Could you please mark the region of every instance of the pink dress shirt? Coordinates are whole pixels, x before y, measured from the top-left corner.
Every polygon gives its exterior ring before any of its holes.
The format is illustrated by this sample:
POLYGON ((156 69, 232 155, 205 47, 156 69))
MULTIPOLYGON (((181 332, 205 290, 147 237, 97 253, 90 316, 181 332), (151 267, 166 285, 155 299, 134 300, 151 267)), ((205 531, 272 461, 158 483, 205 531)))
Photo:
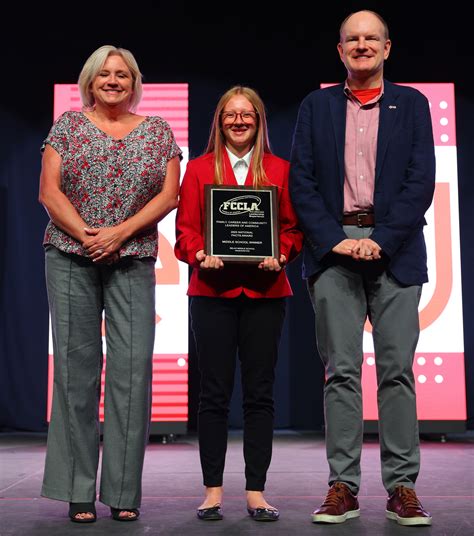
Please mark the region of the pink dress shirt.
POLYGON ((373 208, 373 202, 375 182, 375 170, 377 147, 377 140, 379 120, 379 101, 383 94, 383 84, 380 92, 376 97, 364 104, 359 101, 346 83, 345 90, 347 98, 345 149, 344 159, 345 164, 344 199, 344 214, 365 211, 371 212, 373 208))

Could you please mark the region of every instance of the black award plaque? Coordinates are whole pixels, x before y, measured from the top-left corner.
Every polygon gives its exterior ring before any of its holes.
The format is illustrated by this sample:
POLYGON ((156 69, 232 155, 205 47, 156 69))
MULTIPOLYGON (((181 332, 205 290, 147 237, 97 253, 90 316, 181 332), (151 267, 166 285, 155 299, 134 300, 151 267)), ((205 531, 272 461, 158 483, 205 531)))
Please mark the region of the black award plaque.
POLYGON ((258 263, 267 257, 273 257, 279 260, 279 228, 277 188, 273 186, 269 187, 255 188, 245 186, 205 185, 206 219, 205 252, 209 255, 220 257, 224 262, 247 263, 258 263))

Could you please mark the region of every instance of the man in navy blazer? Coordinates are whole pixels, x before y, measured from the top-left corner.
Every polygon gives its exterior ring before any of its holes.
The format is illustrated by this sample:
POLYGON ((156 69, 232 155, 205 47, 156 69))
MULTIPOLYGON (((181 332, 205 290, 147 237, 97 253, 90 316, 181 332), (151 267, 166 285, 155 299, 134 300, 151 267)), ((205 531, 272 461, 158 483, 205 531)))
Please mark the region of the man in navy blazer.
POLYGON ((432 129, 428 100, 413 88, 394 85, 383 78, 383 66, 391 47, 387 24, 378 13, 364 10, 349 15, 341 24, 338 51, 347 71, 346 83, 311 92, 301 104, 293 141, 290 178, 290 195, 305 236, 303 268, 315 313, 318 349, 326 371, 325 394, 326 446, 330 470, 328 494, 323 504, 312 515, 313 522, 339 523, 359 515, 360 461, 363 433, 361 378, 363 330, 367 316, 372 323, 378 387, 379 431, 383 482, 388 494, 386 516, 402 525, 430 525, 432 517, 423 508, 414 490, 420 463, 415 387, 412 365, 419 332, 418 307, 422 284, 427 281, 426 250, 423 234, 424 216, 432 201, 435 181, 435 161, 432 129))

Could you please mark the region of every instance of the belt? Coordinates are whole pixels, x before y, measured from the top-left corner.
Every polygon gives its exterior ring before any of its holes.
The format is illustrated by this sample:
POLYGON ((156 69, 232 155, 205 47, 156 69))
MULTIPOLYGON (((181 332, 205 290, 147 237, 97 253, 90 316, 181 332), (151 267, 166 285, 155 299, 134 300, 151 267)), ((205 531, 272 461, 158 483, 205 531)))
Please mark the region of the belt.
POLYGON ((359 227, 373 227, 375 224, 375 218, 374 213, 370 212, 360 212, 344 215, 343 216, 342 221, 343 225, 351 225, 359 227))

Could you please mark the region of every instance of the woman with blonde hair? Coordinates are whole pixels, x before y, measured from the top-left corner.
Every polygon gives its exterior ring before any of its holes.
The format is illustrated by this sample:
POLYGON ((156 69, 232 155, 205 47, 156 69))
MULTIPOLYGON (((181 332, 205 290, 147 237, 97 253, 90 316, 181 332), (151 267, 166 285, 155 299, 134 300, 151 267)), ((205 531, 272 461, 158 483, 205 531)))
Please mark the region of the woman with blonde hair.
POLYGON ((50 216, 44 239, 46 259, 46 279, 51 315, 54 353, 54 391, 42 495, 54 499, 69 502, 69 517, 75 523, 90 523, 96 521, 96 483, 99 458, 99 403, 103 354, 101 329, 103 311, 105 315, 107 360, 102 465, 99 500, 110 506, 113 519, 120 521, 138 520, 141 497, 141 479, 150 418, 152 360, 155 329, 155 262, 158 250, 157 223, 177 205, 180 152, 168 123, 158 117, 145 117, 133 113, 142 96, 141 75, 134 57, 128 50, 104 45, 94 52, 85 63, 79 78, 83 108, 81 112, 66 112, 56 120, 45 140, 40 185, 40 200, 50 216))
POLYGON ((302 239, 288 195, 288 162, 273 155, 270 149, 264 105, 258 94, 251 88, 236 86, 227 91, 220 99, 215 112, 207 149, 204 155, 189 162, 182 184, 176 224, 177 241, 175 248, 176 257, 194 267, 187 294, 191 297, 191 325, 195 339, 201 378, 198 424, 199 445, 205 496, 197 511, 198 518, 204 520, 222 520, 223 476, 227 443, 227 418, 233 386, 237 351, 240 360, 243 392, 244 448, 247 510, 256 521, 276 521, 279 516, 278 510, 266 501, 263 494, 267 471, 271 461, 274 411, 273 396, 274 373, 279 343, 285 312, 285 297, 293 294, 283 267, 301 251, 302 239), (209 255, 205 250, 204 188, 205 184, 241 185, 258 188, 271 185, 277 187, 279 212, 279 243, 281 255, 277 258, 268 257, 256 265, 240 265, 225 263, 220 257, 209 255))

